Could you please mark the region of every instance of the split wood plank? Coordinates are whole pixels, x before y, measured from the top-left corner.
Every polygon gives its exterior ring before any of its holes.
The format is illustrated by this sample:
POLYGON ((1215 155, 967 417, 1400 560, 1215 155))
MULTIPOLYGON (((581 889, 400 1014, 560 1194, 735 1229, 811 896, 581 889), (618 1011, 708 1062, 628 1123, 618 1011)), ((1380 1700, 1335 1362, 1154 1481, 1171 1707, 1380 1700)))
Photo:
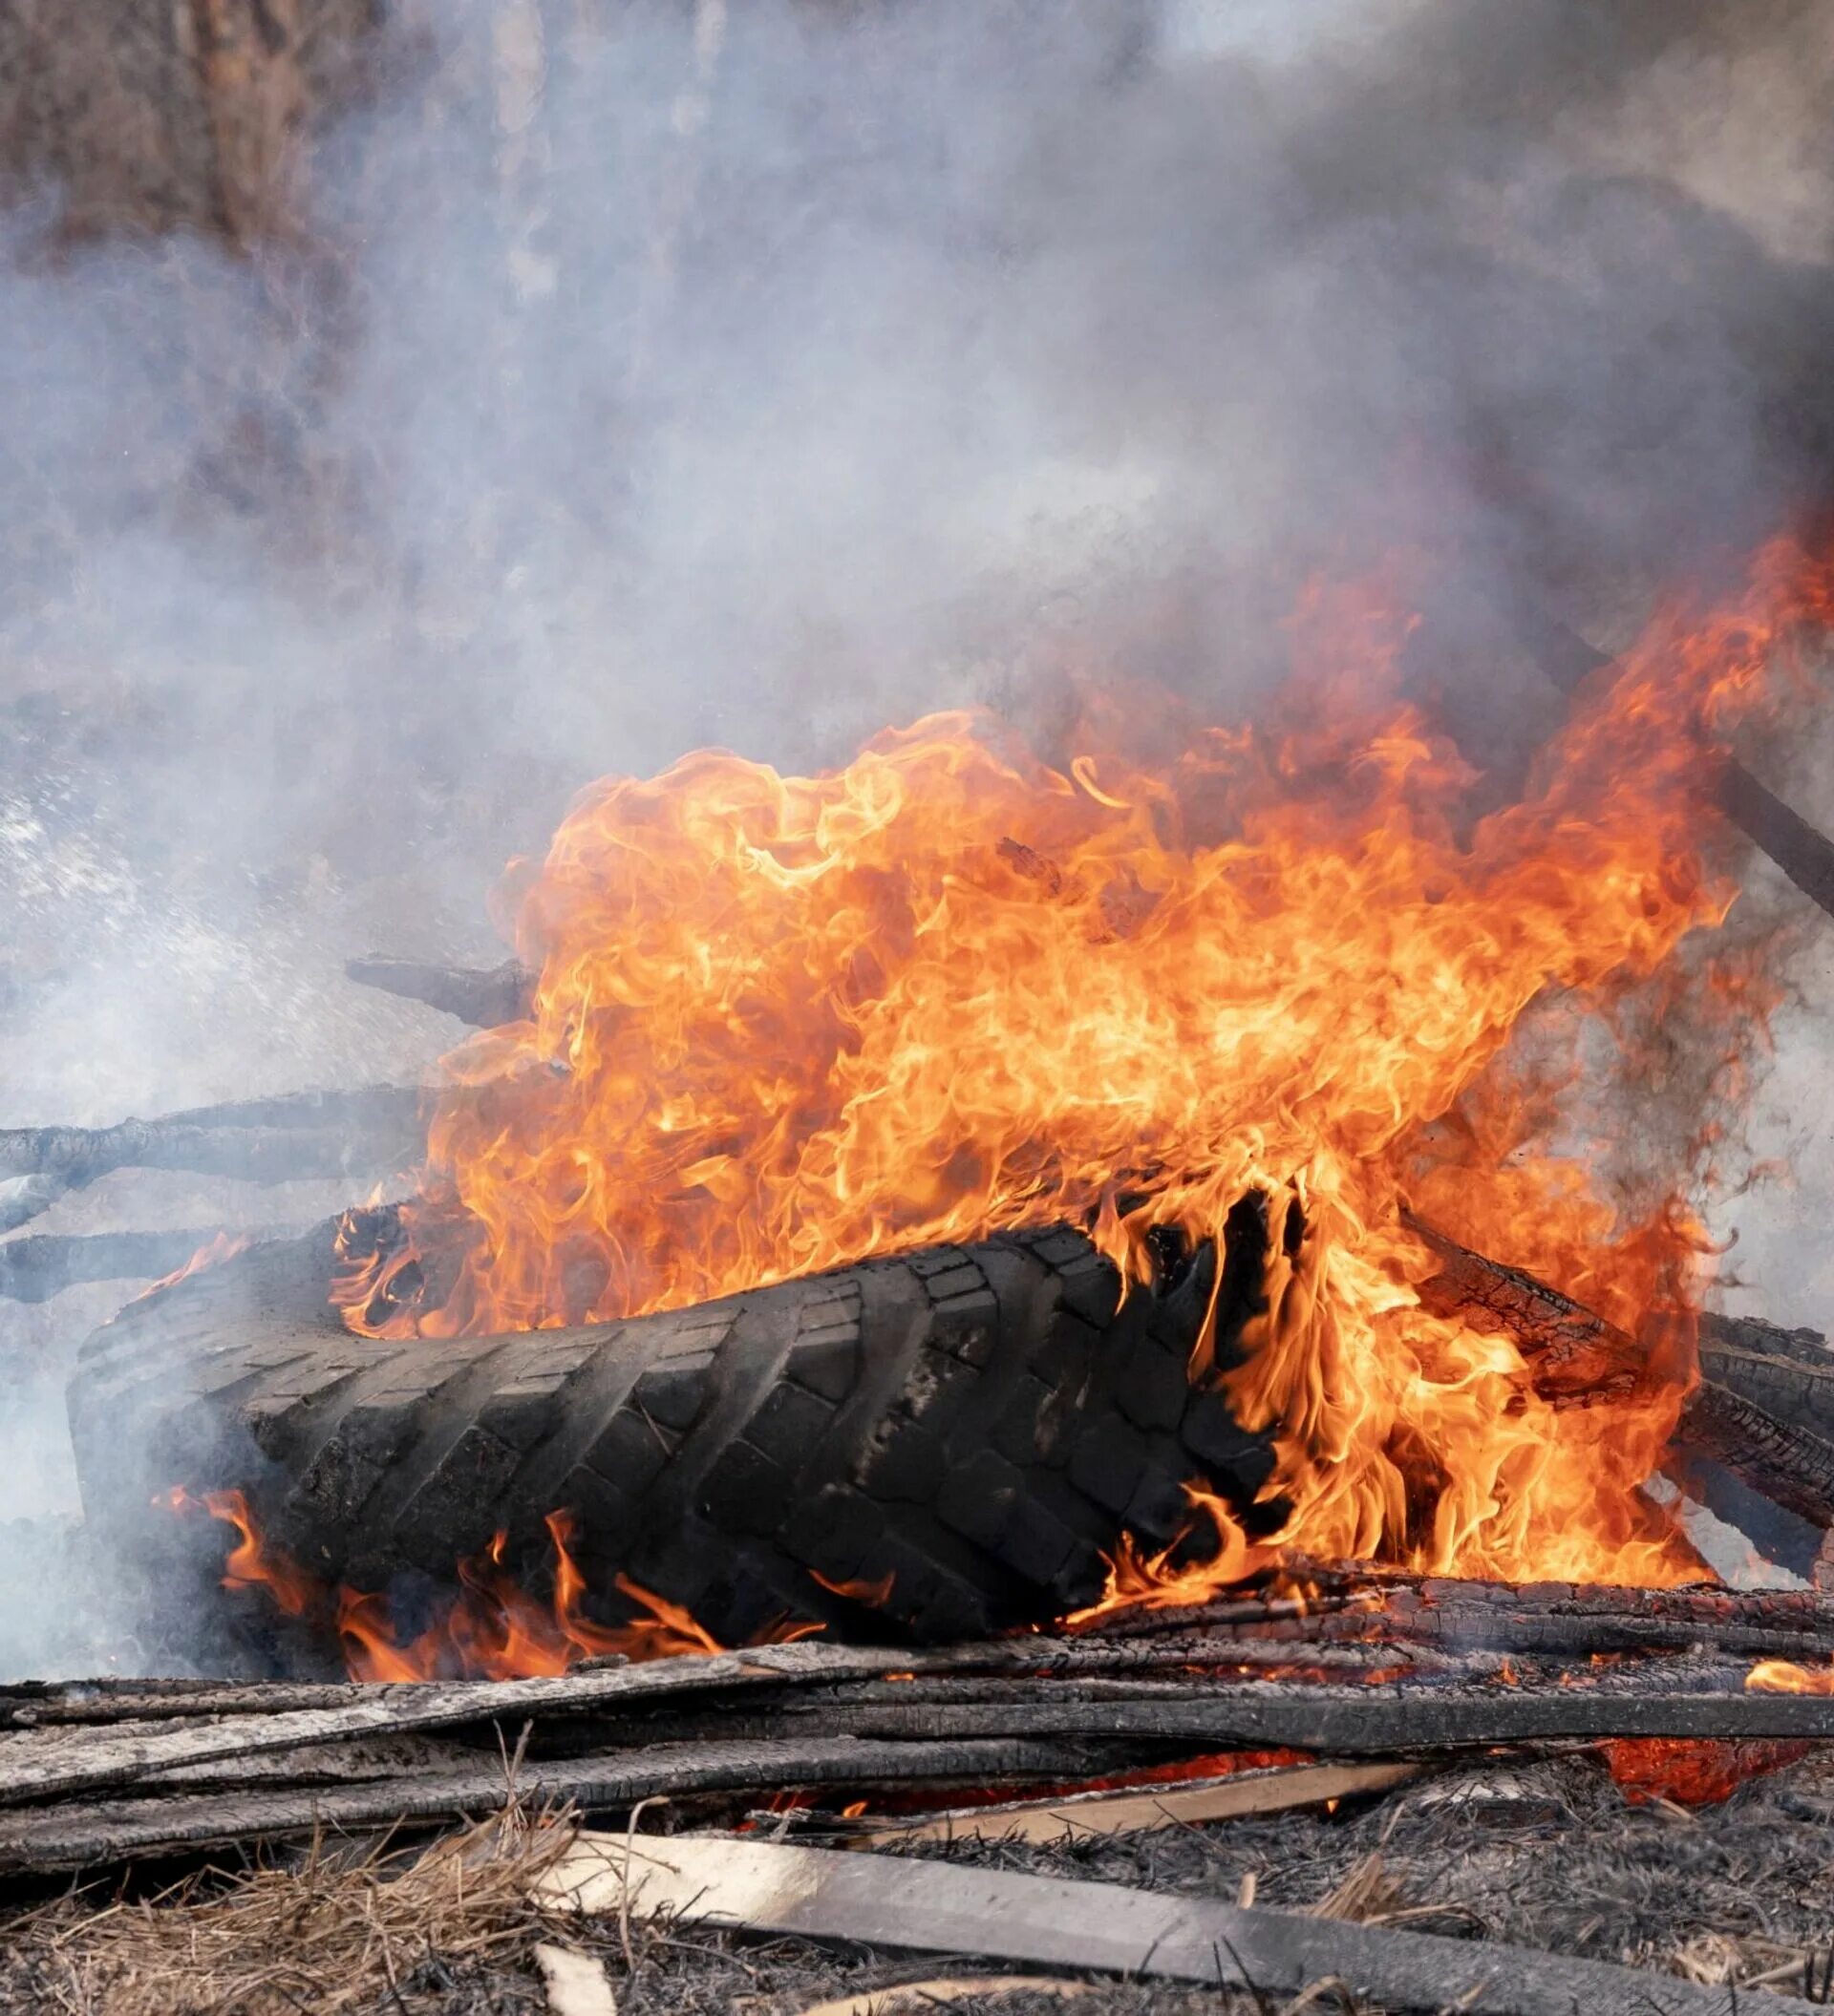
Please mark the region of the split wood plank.
POLYGON ((904 1699, 900 1684, 885 1684, 851 1697, 841 1683, 874 1680, 894 1657, 933 1672, 960 1653, 900 1653, 797 1644, 551 1679, 407 1687, 341 1708, 203 1722, 134 1724, 96 1731, 52 1728, 0 1736, 0 1807, 126 1785, 182 1767, 370 1737, 495 1722, 509 1725, 560 1713, 603 1718, 598 1742, 696 1741, 730 1732, 761 1742, 800 1737, 814 1722, 821 1734, 910 1743, 1062 1738, 1200 1744, 1206 1748, 1295 1748, 1345 1758, 1418 1754, 1464 1747, 1636 1736, 1834 1740, 1834 1695, 1745 1692, 1739 1676, 1704 1687, 1691 1670, 1676 1684, 1659 1671, 1635 1687, 1610 1677, 1592 1687, 1395 1683, 1379 1688, 1205 1677, 1175 1687, 1160 1682, 1058 1685, 1035 1675, 1050 1654, 1032 1641, 978 1648, 977 1661, 1016 1670, 1012 1686, 957 1698, 904 1699), (707 1690, 739 1690, 732 1712, 646 1722, 637 1711, 707 1690), (821 1695, 757 1691, 788 1678, 831 1686, 821 1695))
MULTIPOLYGON (((238 1791, 98 1801, 86 1799, 0 1813, 0 1875, 94 1868, 140 1857, 291 1836, 457 1822, 499 1811, 510 1787, 501 1758, 482 1757, 469 1766, 369 1783, 238 1791)), ((558 1761, 522 1762, 513 1780, 516 1797, 532 1806, 569 1806, 586 1813, 626 1809, 640 1799, 709 1793, 777 1792, 787 1786, 842 1792, 904 1783, 981 1784, 1005 1777, 1057 1782, 1111 1772, 1122 1760, 1115 1751, 1024 1740, 954 1744, 866 1743, 842 1736, 800 1742, 674 1745, 558 1761)))
POLYGON ((1033 1692, 1010 1705, 988 1703, 822 1708, 821 1728, 873 1740, 961 1740, 1027 1735, 1176 1742, 1211 1748, 1298 1749, 1348 1757, 1427 1754, 1456 1749, 1554 1740, 1594 1740, 1617 1737, 1834 1740, 1834 1696, 1743 1691, 1742 1687, 1672 1693, 1551 1686, 1544 1688, 1389 1687, 1356 1690, 1248 1682, 1194 1689, 1184 1699, 1087 1699, 1055 1702, 1033 1692))
POLYGON ((544 1983, 549 2016, 618 2016, 615 1997, 603 1963, 597 1957, 544 1942, 533 1948, 533 1957, 544 1983))
POLYGON ((1727 1991, 1639 1970, 1485 1942, 1470 1942, 1144 1892, 1119 1885, 688 1834, 671 1838, 589 1836, 577 1843, 536 1883, 538 1900, 593 1915, 631 1912, 696 1923, 1292 1994, 1332 1976, 1376 2006, 1456 2009, 1482 2016, 1728 2016, 1727 1991))
POLYGON ((1135 1834, 1255 1814, 1268 1814, 1390 1789, 1418 1777, 1422 1767, 1411 1761, 1346 1764, 1325 1763, 1241 1772, 1204 1781, 1129 1788, 952 1810, 914 1819, 867 1822, 844 1845, 872 1847, 894 1841, 1057 1842, 1068 1836, 1135 1834))
MULTIPOLYGON (((707 1655, 685 1655, 633 1666, 520 1680, 416 1683, 357 1689, 335 1705, 203 1721, 178 1719, 170 1726, 132 1723, 95 1731, 53 1725, 0 1735, 0 1807, 132 1783, 173 1767, 369 1736, 552 1715, 615 1713, 655 1700, 734 1688, 820 1685, 876 1678, 888 1672, 941 1673, 970 1671, 1037 1673, 1061 1661, 1087 1669, 1092 1647, 1039 1637, 933 1650, 843 1646, 807 1640, 707 1655)), ((1096 1647, 1095 1665, 1123 1668, 1140 1661, 1137 1646, 1096 1647)))
MULTIPOLYGON (((559 1711, 587 1711, 676 1693, 766 1684, 790 1678, 831 1679, 868 1677, 885 1671, 893 1656, 883 1649, 859 1649, 800 1642, 713 1655, 689 1655, 630 1666, 524 1680, 407 1684, 335 1707, 160 1727, 125 1726, 98 1735, 48 1728, 0 1738, 0 1806, 125 1784, 172 1767, 391 1732, 455 1727, 470 1722, 514 1721, 559 1711)), ((906 1670, 924 1655, 904 1655, 906 1670)))

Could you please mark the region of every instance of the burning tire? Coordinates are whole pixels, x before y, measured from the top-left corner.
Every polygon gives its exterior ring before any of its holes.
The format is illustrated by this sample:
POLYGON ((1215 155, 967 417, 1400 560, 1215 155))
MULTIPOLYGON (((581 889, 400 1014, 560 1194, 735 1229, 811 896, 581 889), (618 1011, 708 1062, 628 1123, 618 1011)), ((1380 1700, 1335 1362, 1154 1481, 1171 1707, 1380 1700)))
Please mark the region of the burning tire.
MULTIPOLYGON (((1053 1229, 877 1261, 681 1310, 596 1326, 453 1341, 380 1342, 349 1334, 326 1302, 333 1252, 329 1225, 303 1240, 255 1248, 135 1303, 85 1345, 69 1401, 86 1512, 96 1527, 143 1558, 161 1544, 151 1498, 173 1484, 243 1486, 269 1536, 317 1577, 390 1593, 452 1579, 455 1563, 507 1532, 512 1564, 540 1559, 544 1515, 564 1508, 577 1519, 575 1550, 590 1589, 608 1592, 620 1573, 681 1605, 725 1643, 740 1643, 785 1618, 821 1621, 841 1634, 950 1638, 1047 1618, 1094 1601, 1121 1533, 1162 1546, 1188 1524, 1185 1481, 1202 1480, 1247 1513, 1273 1467, 1269 1449, 1235 1422, 1221 1391, 1189 1382, 1186 1364, 1215 1285, 1213 1254, 1186 1258, 1153 1289, 1120 1295, 1119 1275, 1079 1232, 1053 1229)), ((1230 1260, 1218 1301, 1225 1336, 1246 1309, 1237 1276, 1260 1271, 1230 1260)))

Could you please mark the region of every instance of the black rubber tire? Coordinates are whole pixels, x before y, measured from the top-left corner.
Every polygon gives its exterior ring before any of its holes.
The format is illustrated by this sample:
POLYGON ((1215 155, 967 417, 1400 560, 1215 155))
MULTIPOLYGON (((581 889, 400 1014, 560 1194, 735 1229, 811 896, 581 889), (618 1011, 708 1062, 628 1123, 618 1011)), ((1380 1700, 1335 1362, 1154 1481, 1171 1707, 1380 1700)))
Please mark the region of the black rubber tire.
MULTIPOLYGON (((1203 1480, 1261 1524, 1278 1514, 1251 1503, 1273 1467, 1269 1447, 1238 1427, 1221 1392, 1189 1383, 1186 1365, 1214 1275, 1205 1250, 1161 1290, 1120 1293, 1118 1274, 1078 1231, 1056 1229, 870 1263, 661 1315, 590 1327, 448 1342, 376 1343, 348 1334, 325 1303, 331 1257, 330 1226, 302 1240, 259 1247, 133 1304, 84 1346, 68 1399, 87 1517, 130 1552, 160 1543, 150 1497, 174 1484, 244 1486, 270 1536, 319 1576, 368 1589, 397 1589, 405 1576, 450 1583, 456 1561, 508 1530, 511 1564, 539 1575, 544 1513, 565 1507, 579 1520, 576 1551, 592 1591, 608 1591, 618 1571, 687 1608, 723 1643, 742 1643, 784 1617, 821 1621, 842 1636, 944 1640, 1046 1619, 1094 1600, 1121 1532, 1163 1545, 1189 1523, 1185 1480, 1203 1480), (890 1579, 889 1594, 868 1606, 817 1580, 858 1587, 890 1579)), ((1226 1303, 1241 1269, 1226 1267, 1226 1303)))

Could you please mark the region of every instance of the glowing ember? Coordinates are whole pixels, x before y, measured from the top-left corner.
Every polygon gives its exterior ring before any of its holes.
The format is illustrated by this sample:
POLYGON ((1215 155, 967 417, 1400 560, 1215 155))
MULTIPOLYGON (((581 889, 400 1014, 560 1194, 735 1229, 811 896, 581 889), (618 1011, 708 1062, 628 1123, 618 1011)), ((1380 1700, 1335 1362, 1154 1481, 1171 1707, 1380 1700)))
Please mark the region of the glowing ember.
POLYGON ((1750 1778, 1786 1766, 1806 1754, 1810 1746, 1804 1742, 1651 1737, 1612 1739, 1602 1746, 1609 1770, 1631 1804, 1659 1798, 1685 1805, 1720 1804, 1750 1778))
MULTIPOLYGON (((1637 1487, 1654 1469, 1686 1390, 1702 1240, 1692 1206, 1713 1126, 1626 1212, 1585 1150, 1601 1079, 1636 1077, 1638 1031, 1684 1005, 1735 1062, 1773 998, 1745 965, 1676 952, 1733 903, 1708 751, 1785 698, 1792 633, 1834 607, 1834 562, 1781 541, 1761 554, 1737 605, 1700 619, 1666 614, 1575 714, 1516 804, 1474 817, 1471 774, 1421 712, 1397 699, 1396 659, 1409 624, 1369 590, 1312 596, 1295 620, 1296 681, 1270 725, 1192 732, 1176 761, 1147 762, 1120 725, 1088 722, 1076 759, 1052 768, 980 718, 940 715, 877 738, 845 770, 800 779, 721 753, 691 755, 655 780, 610 779, 586 796, 518 886, 517 947, 541 975, 530 1019, 480 1035, 453 1055, 402 1243, 375 1252, 349 1221, 337 1298, 353 1328, 386 1336, 471 1334, 585 1322, 672 1307, 884 1252, 1065 1218, 1081 1222, 1137 1281, 1162 1228, 1211 1240, 1237 1199, 1259 1191, 1270 1217, 1269 1303, 1226 1385, 1244 1424, 1272 1433, 1279 1462, 1266 1492, 1293 1507, 1282 1539, 1323 1558, 1390 1560, 1435 1572, 1661 1583, 1697 1571, 1637 1487), (1403 1203, 1497 1259, 1529 1266, 1646 1341, 1647 1376, 1609 1403, 1559 1408, 1536 1393, 1515 1344, 1419 1305, 1432 1258, 1399 1220, 1403 1203)), ((1243 1572, 1250 1550, 1224 1527, 1206 1587, 1243 1572)), ((1116 1576, 1149 1583, 1184 1569, 1121 1558, 1116 1576)))

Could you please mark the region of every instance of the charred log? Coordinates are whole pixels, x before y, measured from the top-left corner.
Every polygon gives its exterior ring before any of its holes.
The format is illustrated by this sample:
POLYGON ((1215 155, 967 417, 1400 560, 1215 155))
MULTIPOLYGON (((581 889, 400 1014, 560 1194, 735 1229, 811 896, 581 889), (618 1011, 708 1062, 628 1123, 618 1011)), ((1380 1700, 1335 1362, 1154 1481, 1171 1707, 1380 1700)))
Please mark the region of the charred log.
MULTIPOLYGON (((1834 1445, 1803 1421, 1834 1420, 1834 1367, 1825 1372, 1716 1341, 1701 1349, 1701 1382, 1687 1400, 1676 1440, 1718 1463, 1755 1491, 1823 1530, 1834 1528, 1834 1445)), ((1441 1272, 1421 1288, 1422 1301, 1438 1313, 1500 1326, 1515 1337, 1534 1369, 1538 1388, 1554 1400, 1631 1388, 1639 1376, 1644 1355, 1635 1341, 1533 1277, 1473 1253, 1412 1219, 1409 1224, 1441 1261, 1441 1272)))
POLYGON ((0 1185, 21 1201, 11 1223, 23 1222, 70 1189, 79 1189, 124 1166, 233 1177, 261 1183, 378 1173, 417 1160, 422 1150, 421 1113, 424 1094, 417 1087, 377 1087, 303 1093, 186 1111, 150 1120, 131 1118, 108 1128, 46 1127, 0 1130, 0 1185))
POLYGON ((477 1028, 494 1028, 525 1018, 530 1011, 537 975, 515 959, 490 969, 474 969, 379 957, 348 962, 345 972, 352 981, 396 996, 424 1003, 477 1028))
POLYGON ((1569 1298, 1525 1273, 1470 1251, 1406 1211, 1404 1224, 1430 1248, 1439 1263, 1439 1271, 1418 1290, 1425 1307, 1441 1316, 1503 1328, 1515 1337, 1533 1363, 1537 1390, 1549 1399, 1628 1390, 1641 1378, 1645 1355, 1636 1342, 1569 1298))
POLYGON ((1762 1559, 1808 1581, 1814 1578, 1817 1560, 1827 1536, 1823 1530, 1748 1487, 1743 1480, 1695 1450, 1672 1450, 1663 1473, 1680 1492, 1744 1536, 1762 1559))

